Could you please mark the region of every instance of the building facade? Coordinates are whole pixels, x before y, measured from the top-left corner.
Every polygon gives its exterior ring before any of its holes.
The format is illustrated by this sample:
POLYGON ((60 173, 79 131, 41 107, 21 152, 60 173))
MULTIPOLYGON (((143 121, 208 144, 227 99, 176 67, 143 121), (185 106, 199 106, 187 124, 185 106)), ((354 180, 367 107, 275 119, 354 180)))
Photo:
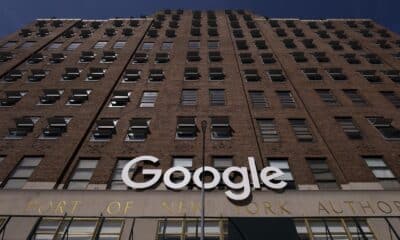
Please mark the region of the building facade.
MULTIPOLYGON (((185 167, 192 173, 204 163, 222 172, 231 166, 248 167, 248 157, 254 157, 258 171, 269 166, 280 168, 284 174, 277 179, 288 183, 284 189, 253 189, 249 198, 234 202, 224 194, 230 189, 221 181, 205 193, 206 239, 400 239, 400 87, 400 36, 369 19, 335 19, 325 20, 269 19, 243 10, 211 11, 163 10, 150 17, 102 20, 60 19, 41 19, 0 40, 0 172, 1 186, 0 194, 1 236, 8 239, 200 239, 200 188, 191 181, 180 190, 168 189, 162 180, 145 190, 129 189, 121 177, 122 168, 133 158, 147 154, 159 158, 158 164, 139 163, 129 175, 136 182, 149 182, 149 176, 142 175, 142 170, 155 168, 165 171, 175 166, 185 167), (203 132, 201 122, 208 123, 203 132)), ((241 192, 244 175, 232 173, 228 177, 239 186, 234 192, 241 192)), ((170 176, 174 182, 184 181, 184 176, 177 171, 170 176)), ((206 175, 206 183, 214 180, 212 176, 206 175)), ((250 186, 255 187, 253 177, 250 186)))

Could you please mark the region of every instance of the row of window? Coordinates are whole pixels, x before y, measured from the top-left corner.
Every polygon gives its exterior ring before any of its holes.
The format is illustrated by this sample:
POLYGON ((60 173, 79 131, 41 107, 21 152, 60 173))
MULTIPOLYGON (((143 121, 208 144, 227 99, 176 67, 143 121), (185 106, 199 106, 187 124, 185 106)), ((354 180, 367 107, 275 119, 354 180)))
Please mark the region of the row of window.
MULTIPOLYGON (((24 157, 13 170, 3 183, 3 189, 22 189, 33 173, 35 169, 40 163, 43 157, 24 157)), ((315 182, 320 190, 328 190, 339 189, 338 183, 327 162, 326 158, 322 157, 306 157, 306 161, 313 176, 315 182)), ((100 159, 98 158, 80 158, 69 178, 65 188, 71 190, 83 190, 87 188, 100 159)), ((385 162, 382 156, 362 156, 363 160, 372 173, 385 189, 399 188, 400 185, 397 179, 385 162)), ((284 174, 278 180, 286 181, 289 189, 296 189, 295 179, 293 177, 289 162, 287 157, 269 157, 265 159, 265 165, 280 168, 284 174)), ((122 169, 132 158, 118 158, 108 182, 108 189, 119 190, 127 190, 128 188, 123 182, 121 177, 122 169)), ((233 160, 233 156, 212 156, 212 165, 221 172, 234 165, 233 160)), ((171 166, 180 166, 190 169, 194 169, 194 156, 186 155, 188 156, 173 156, 171 166)), ((179 181, 181 176, 177 174, 173 176, 174 181, 179 181)), ((135 171, 131 169, 130 176, 133 177, 135 171)), ((194 184, 190 184, 189 189, 193 188, 194 184)), ((221 184, 218 188, 225 188, 221 184)), ((2 160, 6 157, 2 155, 2 160)))

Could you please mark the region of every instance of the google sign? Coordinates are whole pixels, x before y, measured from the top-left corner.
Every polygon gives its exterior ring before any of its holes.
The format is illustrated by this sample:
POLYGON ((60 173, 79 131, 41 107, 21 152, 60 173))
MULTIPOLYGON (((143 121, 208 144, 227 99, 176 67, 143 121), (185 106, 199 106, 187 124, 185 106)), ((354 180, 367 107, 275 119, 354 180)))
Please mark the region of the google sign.
MULTIPOLYGON (((287 184, 286 182, 276 179, 285 174, 278 168, 269 166, 262 169, 259 175, 257 170, 254 157, 248 157, 249 172, 247 167, 241 167, 233 166, 225 169, 222 174, 222 178, 223 182, 230 190, 225 191, 226 196, 233 200, 246 200, 250 195, 251 191, 250 178, 254 189, 260 189, 261 187, 260 180, 267 187, 273 189, 283 189, 287 184), (242 177, 240 182, 234 182, 229 178, 232 173, 238 174, 242 177)), ((153 156, 146 155, 134 158, 125 165, 122 171, 122 181, 128 186, 134 189, 144 189, 154 186, 162 176, 164 184, 169 188, 176 190, 182 189, 190 183, 191 179, 197 187, 202 188, 203 186, 201 176, 203 172, 203 167, 197 168, 192 175, 188 168, 177 166, 168 169, 162 174, 162 169, 143 169, 142 174, 152 176, 151 179, 144 182, 134 182, 129 175, 130 170, 135 168, 138 163, 145 162, 158 163, 159 159, 153 156), (174 182, 171 180, 171 176, 179 171, 183 176, 183 179, 178 182, 174 182)), ((204 182, 204 189, 213 189, 218 185, 221 179, 221 173, 216 169, 209 166, 204 166, 204 172, 211 174, 212 180, 208 182, 204 182)))

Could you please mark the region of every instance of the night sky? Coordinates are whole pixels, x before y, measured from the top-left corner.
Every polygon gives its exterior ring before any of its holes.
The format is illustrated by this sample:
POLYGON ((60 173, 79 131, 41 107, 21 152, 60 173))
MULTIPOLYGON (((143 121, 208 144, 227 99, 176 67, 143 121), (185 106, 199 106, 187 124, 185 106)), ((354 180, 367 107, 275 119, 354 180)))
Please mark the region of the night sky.
POLYGON ((186 9, 211 9, 215 10, 226 9, 247 9, 261 15, 272 17, 293 17, 310 19, 333 18, 371 18, 381 24, 400 34, 400 0, 337 0, 333 1, 321 0, 277 0, 273 1, 269 0, 145 0, 147 1, 139 0, 1 0, 0 19, 0 37, 11 33, 37 18, 59 17, 60 18, 77 18, 100 19, 115 17, 122 17, 139 16, 145 14, 150 14, 160 9, 170 8, 173 9, 181 8, 186 9))

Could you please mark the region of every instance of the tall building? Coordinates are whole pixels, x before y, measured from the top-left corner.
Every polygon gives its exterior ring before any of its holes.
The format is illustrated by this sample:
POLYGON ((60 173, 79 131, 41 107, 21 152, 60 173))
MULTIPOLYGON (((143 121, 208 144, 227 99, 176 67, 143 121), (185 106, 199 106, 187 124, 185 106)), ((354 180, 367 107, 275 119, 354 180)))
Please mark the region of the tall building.
POLYGON ((0 235, 7 239, 130 239, 154 240, 201 239, 201 187, 205 186, 205 239, 400 239, 400 87, 400 36, 368 19, 335 19, 325 20, 269 19, 241 10, 211 11, 163 10, 150 17, 102 20, 60 19, 39 19, 0 41, 0 180, 0 235), (146 189, 132 189, 121 176, 124 168, 132 182, 148 185, 146 189), (203 166, 203 156, 207 171, 204 182, 198 184, 203 166), (124 166, 137 157, 145 159, 128 168, 124 166), (158 180, 148 172, 164 171, 158 180), (150 156, 154 156, 157 162, 149 163, 150 156))

